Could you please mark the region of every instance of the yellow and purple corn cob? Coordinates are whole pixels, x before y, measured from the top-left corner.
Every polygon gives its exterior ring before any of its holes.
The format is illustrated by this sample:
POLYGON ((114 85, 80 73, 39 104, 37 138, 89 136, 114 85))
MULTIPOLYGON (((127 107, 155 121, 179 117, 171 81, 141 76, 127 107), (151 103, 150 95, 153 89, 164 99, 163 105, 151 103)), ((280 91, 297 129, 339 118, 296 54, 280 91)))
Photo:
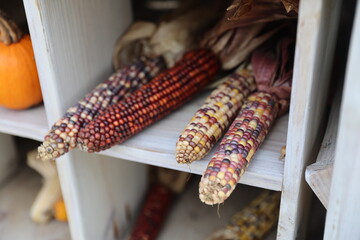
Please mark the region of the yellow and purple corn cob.
POLYGON ((213 79, 220 66, 217 56, 210 51, 203 49, 189 51, 175 66, 159 74, 149 83, 143 86, 128 97, 116 104, 109 107, 100 115, 92 121, 84 128, 81 129, 78 136, 78 142, 80 148, 89 152, 98 152, 109 148, 124 141, 156 121, 162 118, 181 105, 213 79))
POLYGON ((237 183, 252 159, 255 153, 263 141, 276 117, 279 109, 278 100, 276 96, 272 94, 264 92, 255 92, 248 97, 247 101, 223 138, 215 154, 210 161, 205 172, 202 177, 199 188, 199 196, 202 202, 210 205, 224 202, 229 196, 235 188, 237 183))
POLYGON ((165 63, 162 57, 149 58, 147 57, 141 57, 139 60, 131 64, 120 69, 109 77, 108 79, 98 85, 73 107, 69 108, 63 118, 62 118, 55 123, 45 137, 44 141, 41 146, 38 147, 38 156, 43 160, 48 160, 55 159, 66 153, 77 145, 76 140, 78 131, 83 127, 107 107, 117 102, 121 99, 126 97, 141 86, 147 83, 160 72, 165 69, 165 63))
POLYGON ((196 160, 202 159, 211 149, 228 128, 235 117, 249 94, 256 89, 256 86, 250 65, 249 65, 230 75, 227 80, 218 86, 205 101, 204 105, 197 111, 185 129, 181 134, 176 144, 176 159, 178 163, 190 163, 196 160))
POLYGON ((280 192, 274 192, 267 190, 260 195, 256 198, 247 206, 238 213, 234 214, 229 225, 222 229, 218 230, 211 235, 207 240, 255 240, 264 239, 266 236, 276 224, 278 219, 280 203, 280 192))

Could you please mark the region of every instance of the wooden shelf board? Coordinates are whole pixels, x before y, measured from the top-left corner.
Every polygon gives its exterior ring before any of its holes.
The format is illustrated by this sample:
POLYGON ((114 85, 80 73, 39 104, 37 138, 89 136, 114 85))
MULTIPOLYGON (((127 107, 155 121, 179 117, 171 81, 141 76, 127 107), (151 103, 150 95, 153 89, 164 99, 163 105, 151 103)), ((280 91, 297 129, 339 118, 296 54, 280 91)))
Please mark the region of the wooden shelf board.
POLYGON ((69 229, 67 223, 52 221, 45 225, 36 224, 30 220, 30 208, 41 186, 41 177, 35 172, 27 167, 23 169, 4 185, 0 189, 0 232, 1 234, 0 239, 23 239, 32 240, 47 239, 70 240, 70 235, 69 229))
POLYGON ((44 106, 43 105, 25 110, 11 110, 4 108, 0 107, 0 132, 41 141, 42 141, 44 136, 48 130, 48 125, 44 106))
MULTIPOLYGON (((178 137, 194 114, 199 107, 203 104, 203 101, 209 93, 208 91, 201 94, 178 110, 168 116, 162 120, 151 126, 122 144, 100 153, 105 155, 132 161, 193 173, 201 175, 206 168, 207 164, 215 149, 202 160, 195 162, 190 165, 181 165, 176 162, 175 157, 175 145, 178 137)), ((240 180, 240 183, 280 191, 282 186, 284 162, 279 159, 281 147, 285 145, 286 141, 287 132, 288 114, 278 119, 278 120, 267 138, 254 158, 248 169, 240 180)))

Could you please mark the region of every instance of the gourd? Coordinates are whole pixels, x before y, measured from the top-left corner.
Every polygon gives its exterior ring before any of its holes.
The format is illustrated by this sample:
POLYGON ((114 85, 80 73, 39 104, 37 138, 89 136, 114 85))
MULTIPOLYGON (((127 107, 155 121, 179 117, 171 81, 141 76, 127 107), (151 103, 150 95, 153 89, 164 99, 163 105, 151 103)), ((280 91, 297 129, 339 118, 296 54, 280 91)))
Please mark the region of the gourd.
POLYGON ((42 102, 42 97, 40 85, 32 47, 31 40, 29 35, 23 35, 18 27, 13 21, 8 18, 4 12, 0 10, 0 106, 12 109, 25 109, 40 103, 42 102))

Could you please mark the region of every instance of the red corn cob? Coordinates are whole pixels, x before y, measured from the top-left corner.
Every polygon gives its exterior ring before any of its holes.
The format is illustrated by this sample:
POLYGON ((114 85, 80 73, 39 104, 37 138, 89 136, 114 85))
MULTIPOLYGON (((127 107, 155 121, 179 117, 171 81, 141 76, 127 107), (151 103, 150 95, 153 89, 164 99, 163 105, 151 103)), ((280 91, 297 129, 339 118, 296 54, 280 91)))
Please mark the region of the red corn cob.
POLYGON ((264 139, 277 115, 279 109, 276 96, 268 93, 261 92, 257 92, 249 96, 241 111, 230 127, 228 131, 222 140, 219 147, 209 163, 200 183, 200 199, 207 204, 213 204, 222 203, 231 194, 240 178, 249 164, 255 153, 264 139))
POLYGON ((169 209, 171 207, 174 194, 170 189, 160 184, 154 184, 150 189, 147 194, 143 207, 139 215, 139 217, 131 234, 128 240, 155 240, 163 224, 169 209))
POLYGON ((162 118, 181 105, 202 88, 214 77, 219 68, 220 64, 216 56, 209 50, 200 49, 188 52, 184 56, 175 66, 170 69, 163 72, 157 76, 149 83, 145 85, 128 97, 120 102, 109 107, 100 115, 92 121, 84 128, 80 130, 78 137, 78 142, 80 148, 89 152, 98 152, 109 148, 114 145, 122 142, 156 121, 162 118))
POLYGON ((74 106, 68 109, 64 117, 56 122, 46 136, 44 141, 38 149, 38 155, 43 160, 49 160, 57 158, 64 154, 76 146, 76 140, 79 129, 83 127, 108 106, 117 102, 121 99, 124 98, 140 87, 148 82, 156 75, 165 68, 165 63, 161 57, 151 58, 143 57, 134 63, 122 68, 110 76, 108 79, 101 83, 74 106))

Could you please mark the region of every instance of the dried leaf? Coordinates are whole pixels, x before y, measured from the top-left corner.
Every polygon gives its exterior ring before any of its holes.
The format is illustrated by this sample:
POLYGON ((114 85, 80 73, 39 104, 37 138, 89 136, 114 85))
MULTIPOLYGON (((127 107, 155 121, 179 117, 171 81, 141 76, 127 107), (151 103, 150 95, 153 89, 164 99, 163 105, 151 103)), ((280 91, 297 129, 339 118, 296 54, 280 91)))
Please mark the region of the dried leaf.
POLYGON ((151 52, 156 55, 163 55, 169 67, 173 65, 183 54, 186 51, 197 45, 197 41, 202 33, 209 28, 210 23, 212 24, 220 17, 219 4, 215 2, 216 3, 196 8, 168 22, 162 22, 154 34, 149 41, 151 52))
POLYGON ((233 36, 235 31, 228 31, 224 33, 224 37, 223 35, 217 42, 214 42, 212 49, 215 52, 219 52, 225 48, 229 43, 230 40, 233 36))
POLYGON ((251 62, 258 90, 271 93, 277 96, 280 101, 280 114, 284 113, 288 108, 290 98, 292 78, 294 50, 295 42, 294 37, 284 36, 278 36, 254 51, 251 58, 251 62))
POLYGON ((288 13, 292 11, 296 11, 294 12, 298 13, 299 4, 299 0, 281 0, 281 1, 283 4, 285 8, 288 13))
POLYGON ((248 27, 248 31, 244 31, 244 28, 238 28, 237 30, 239 38, 233 37, 233 44, 234 42, 233 48, 229 48, 225 49, 220 56, 222 60, 223 66, 222 64, 223 69, 232 69, 245 60, 246 60, 252 51, 262 44, 283 27, 283 25, 278 26, 278 27, 271 30, 272 31, 267 31, 262 34, 258 34, 263 28, 266 24, 261 23, 254 25, 248 27), (235 43, 240 43, 240 45, 236 46, 235 43), (226 53, 226 50, 231 51, 228 53, 226 53), (243 37, 243 39, 240 38, 243 37))
POLYGON ((156 24, 149 22, 138 21, 133 23, 123 35, 118 39, 113 52, 113 64, 115 69, 119 69, 122 66, 132 61, 141 55, 142 49, 147 43, 146 42, 154 33, 156 29, 156 24))
POLYGON ((219 55, 225 69, 229 69, 235 67, 247 58, 252 51, 272 36, 278 30, 282 23, 274 24, 272 29, 267 27, 269 23, 284 19, 293 19, 297 17, 297 13, 287 13, 281 1, 277 0, 234 0, 222 20, 218 22, 216 26, 205 35, 201 43, 201 46, 211 48, 215 53, 219 55))
POLYGON ((233 20, 237 20, 247 13, 251 11, 252 7, 252 0, 240 0, 240 1, 233 4, 227 8, 227 11, 231 11, 232 9, 233 13, 231 17, 230 15, 227 19, 233 21, 233 20))
POLYGON ((232 28, 237 27, 241 27, 246 26, 250 24, 261 22, 269 22, 278 20, 283 19, 292 18, 296 18, 298 14, 292 13, 287 13, 286 10, 281 2, 277 0, 253 0, 249 1, 239 0, 234 0, 232 5, 238 5, 238 7, 228 10, 225 15, 221 23, 222 32, 232 28))

